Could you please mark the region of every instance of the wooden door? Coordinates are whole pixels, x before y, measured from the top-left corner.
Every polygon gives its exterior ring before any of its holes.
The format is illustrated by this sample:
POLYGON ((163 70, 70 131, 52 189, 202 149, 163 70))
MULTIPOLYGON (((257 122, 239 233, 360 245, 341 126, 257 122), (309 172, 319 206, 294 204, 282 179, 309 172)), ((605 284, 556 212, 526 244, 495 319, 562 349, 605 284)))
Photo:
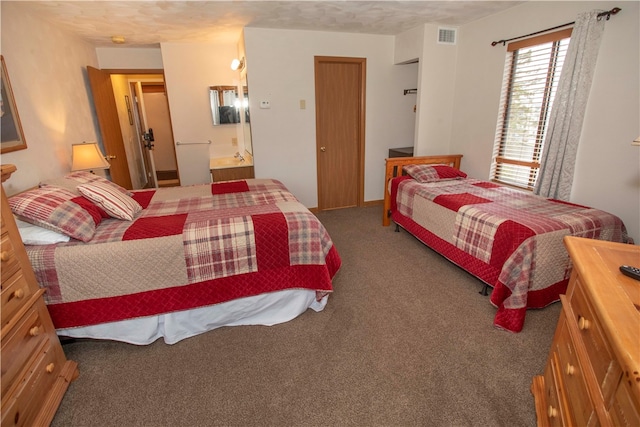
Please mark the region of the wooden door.
POLYGON ((132 183, 130 174, 119 120, 113 90, 110 73, 88 66, 87 66, 89 81, 90 84, 106 156, 111 165, 110 169, 111 180, 115 183, 127 189, 132 189, 132 183))
POLYGON ((154 141, 153 156, 156 172, 156 176, 163 173, 168 174, 175 174, 175 179, 178 180, 178 174, 177 161, 169 111, 169 106, 166 94, 164 83, 142 83, 142 92, 144 100, 144 106, 147 132, 153 131, 154 141))
POLYGON ((366 58, 315 57, 316 123, 316 145, 318 184, 318 209, 324 210, 360 206, 364 205, 364 144, 366 58))
POLYGON ((157 188, 157 180, 151 144, 144 139, 144 133, 147 128, 144 119, 141 102, 143 102, 142 91, 140 82, 130 82, 130 93, 134 94, 133 98, 134 102, 133 114, 136 128, 137 137, 137 141, 141 151, 145 170, 144 176, 146 180, 143 184, 143 188, 157 188))

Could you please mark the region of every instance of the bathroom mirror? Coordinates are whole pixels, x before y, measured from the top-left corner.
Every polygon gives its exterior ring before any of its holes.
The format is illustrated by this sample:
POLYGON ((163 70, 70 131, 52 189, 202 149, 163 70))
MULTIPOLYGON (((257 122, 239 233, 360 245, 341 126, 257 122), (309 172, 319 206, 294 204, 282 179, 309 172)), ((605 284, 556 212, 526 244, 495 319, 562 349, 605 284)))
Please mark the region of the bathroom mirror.
POLYGON ((241 100, 238 96, 237 89, 235 86, 228 86, 218 85, 218 86, 209 86, 209 94, 213 123, 214 125, 235 124, 240 123, 241 100))

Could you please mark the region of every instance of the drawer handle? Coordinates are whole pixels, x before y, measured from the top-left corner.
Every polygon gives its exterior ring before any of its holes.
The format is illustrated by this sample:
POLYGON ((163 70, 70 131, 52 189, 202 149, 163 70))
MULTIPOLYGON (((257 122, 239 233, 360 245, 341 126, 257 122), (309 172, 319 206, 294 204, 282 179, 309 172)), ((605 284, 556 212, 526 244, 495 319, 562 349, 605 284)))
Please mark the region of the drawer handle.
POLYGON ((9 298, 9 300, 13 298, 20 299, 24 297, 24 290, 22 289, 16 289, 9 298))
POLYGON ((574 375, 575 371, 575 366, 574 366, 569 363, 567 363, 566 372, 567 375, 570 376, 574 375))
POLYGON ((49 364, 48 364, 45 369, 47 373, 51 373, 54 372, 55 368, 55 364, 53 362, 49 364))
POLYGON ((42 329, 40 326, 33 326, 29 331, 29 335, 33 337, 37 336, 41 333, 42 329))
POLYGON ((578 323, 579 329, 585 331, 583 330, 588 330, 590 327, 590 321, 583 317, 584 316, 579 316, 578 323))
POLYGON ((548 409, 548 416, 549 418, 553 418, 557 417, 558 412, 557 409, 550 405, 548 409))
POLYGON ((2 251, 0 254, 0 258, 2 262, 4 262, 8 261, 11 257, 11 253, 8 251, 2 251))

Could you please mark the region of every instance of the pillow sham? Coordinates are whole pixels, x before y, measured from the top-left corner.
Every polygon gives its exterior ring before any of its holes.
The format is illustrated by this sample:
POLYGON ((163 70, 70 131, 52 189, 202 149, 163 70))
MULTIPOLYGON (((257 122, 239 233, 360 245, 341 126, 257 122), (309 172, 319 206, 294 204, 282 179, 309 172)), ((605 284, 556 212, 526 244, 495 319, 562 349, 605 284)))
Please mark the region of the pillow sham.
POLYGON ((96 226, 102 221, 102 213, 98 207, 82 196, 78 196, 69 190, 62 188, 47 186, 20 193, 9 198, 9 204, 12 211, 20 220, 67 235, 72 238, 86 242, 90 240, 95 233, 96 226))
POLYGON ((66 242, 70 240, 69 236, 58 232, 35 225, 21 220, 15 217, 15 221, 22 241, 25 245, 45 245, 66 242))
POLYGON ((135 200, 129 196, 124 194, 113 186, 99 181, 95 181, 89 184, 82 184, 77 187, 78 191, 85 197, 108 213, 108 215, 114 218, 131 221, 142 209, 141 205, 135 200))
POLYGON ((420 165, 408 165, 403 167, 403 169, 407 174, 420 183, 426 183, 438 181, 450 180, 466 178, 467 174, 457 169, 445 164, 437 164, 433 165, 429 164, 424 164, 420 165))
POLYGON ((77 188, 79 185, 86 184, 100 183, 109 186, 118 191, 128 196, 133 195, 130 191, 103 177, 86 171, 78 171, 76 172, 72 172, 62 177, 41 182, 39 186, 53 186, 67 189, 79 195, 77 188))

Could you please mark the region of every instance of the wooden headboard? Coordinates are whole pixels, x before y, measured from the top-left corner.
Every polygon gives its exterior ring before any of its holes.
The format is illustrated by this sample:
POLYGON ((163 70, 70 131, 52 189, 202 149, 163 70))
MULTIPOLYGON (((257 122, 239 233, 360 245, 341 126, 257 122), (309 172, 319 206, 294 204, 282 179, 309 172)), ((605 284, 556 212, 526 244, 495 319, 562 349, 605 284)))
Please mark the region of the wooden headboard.
POLYGON ((406 165, 423 164, 445 164, 460 170, 460 163, 463 156, 458 154, 458 155, 425 156, 417 157, 408 157, 386 158, 386 168, 384 184, 384 197, 383 220, 383 226, 390 226, 390 210, 391 206, 390 191, 390 180, 395 177, 399 176, 403 174, 402 168, 406 165))

